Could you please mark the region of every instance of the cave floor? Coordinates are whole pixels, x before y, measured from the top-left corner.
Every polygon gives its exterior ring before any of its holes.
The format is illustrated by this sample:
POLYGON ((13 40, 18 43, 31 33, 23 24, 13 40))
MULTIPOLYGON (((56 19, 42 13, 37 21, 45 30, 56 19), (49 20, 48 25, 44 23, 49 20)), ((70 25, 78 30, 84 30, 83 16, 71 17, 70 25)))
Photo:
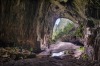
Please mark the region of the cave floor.
POLYGON ((16 60, 18 61, 12 60, 8 62, 3 62, 5 63, 0 62, 0 66, 100 66, 100 63, 96 61, 95 62, 87 60, 77 59, 70 57, 66 56, 68 57, 66 57, 62 59, 53 58, 49 58, 45 57, 46 58, 36 58, 26 59, 16 60))

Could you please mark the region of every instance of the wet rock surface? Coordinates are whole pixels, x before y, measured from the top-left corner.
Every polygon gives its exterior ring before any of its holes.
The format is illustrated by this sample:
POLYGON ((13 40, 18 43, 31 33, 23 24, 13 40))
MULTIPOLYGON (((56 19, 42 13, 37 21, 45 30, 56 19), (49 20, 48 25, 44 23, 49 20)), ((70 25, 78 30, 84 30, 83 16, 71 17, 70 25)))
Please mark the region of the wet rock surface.
POLYGON ((100 63, 96 61, 95 62, 87 60, 77 59, 74 58, 70 56, 67 56, 62 59, 52 58, 51 57, 47 58, 46 57, 44 58, 38 58, 26 59, 16 60, 18 61, 12 60, 8 62, 0 63, 0 66, 100 66, 100 63))

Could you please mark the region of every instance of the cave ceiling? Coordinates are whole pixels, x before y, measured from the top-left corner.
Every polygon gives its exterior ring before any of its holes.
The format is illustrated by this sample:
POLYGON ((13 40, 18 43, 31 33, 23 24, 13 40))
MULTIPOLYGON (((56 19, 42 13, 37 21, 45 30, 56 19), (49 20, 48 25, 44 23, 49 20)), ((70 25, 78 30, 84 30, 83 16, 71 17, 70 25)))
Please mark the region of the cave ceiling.
POLYGON ((80 5, 81 4, 77 2, 77 4, 76 3, 76 1, 64 0, 50 0, 50 1, 52 5, 51 6, 53 11, 58 14, 60 18, 67 18, 71 20, 76 23, 79 23, 77 22, 85 19, 86 19, 85 10, 84 9, 86 5, 86 4, 83 3, 84 6, 79 7, 75 7, 79 5, 77 5, 78 3, 80 5))
POLYGON ((67 18, 71 20, 76 23, 81 23, 91 18, 94 19, 99 20, 100 19, 99 15, 100 17, 99 11, 100 13, 100 7, 99 3, 100 3, 98 0, 94 1, 95 0, 49 0, 51 4, 51 6, 52 8, 50 9, 58 15, 60 16, 58 17, 67 18))

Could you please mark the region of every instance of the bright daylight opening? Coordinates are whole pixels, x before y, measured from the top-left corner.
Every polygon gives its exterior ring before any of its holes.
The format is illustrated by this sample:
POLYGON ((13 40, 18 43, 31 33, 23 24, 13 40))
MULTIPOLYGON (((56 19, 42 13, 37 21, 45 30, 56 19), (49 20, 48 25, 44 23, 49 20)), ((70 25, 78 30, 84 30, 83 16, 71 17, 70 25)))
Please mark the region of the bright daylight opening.
POLYGON ((77 24, 68 19, 64 18, 58 18, 55 23, 53 30, 52 39, 54 43, 55 44, 53 48, 49 48, 52 49, 52 57, 60 57, 68 55, 73 55, 74 57, 78 57, 79 59, 79 56, 84 52, 84 48, 83 45, 84 47, 83 42, 82 44, 78 38, 81 37, 80 29, 79 28, 77 24), (71 50, 66 50, 66 49, 70 49, 71 50), (74 52, 73 50, 74 48, 74 52))
POLYGON ((52 40, 53 38, 53 40, 57 39, 62 36, 68 33, 68 31, 70 31, 73 27, 74 29, 74 24, 71 20, 64 18, 58 18, 55 23, 53 30, 52 40))

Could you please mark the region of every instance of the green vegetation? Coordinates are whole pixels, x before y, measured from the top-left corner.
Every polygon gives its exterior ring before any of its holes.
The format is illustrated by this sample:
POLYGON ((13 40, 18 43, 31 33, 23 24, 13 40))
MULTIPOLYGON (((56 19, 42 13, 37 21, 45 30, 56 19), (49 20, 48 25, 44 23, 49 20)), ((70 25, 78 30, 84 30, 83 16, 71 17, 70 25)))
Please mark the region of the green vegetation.
POLYGON ((74 28, 74 24, 73 23, 69 23, 64 27, 63 31, 62 29, 60 29, 54 33, 53 38, 54 36, 53 40, 57 40, 58 39, 64 35, 71 34, 70 31, 74 28))
POLYGON ((84 47, 80 47, 79 49, 80 51, 84 51, 85 48, 84 47))
POLYGON ((81 24, 75 31, 74 35, 78 37, 82 37, 83 36, 83 32, 82 29, 83 31, 83 26, 81 24))
POLYGON ((53 42, 54 42, 59 39, 61 39, 61 41, 65 41, 70 40, 72 36, 75 36, 81 38, 83 37, 83 32, 84 28, 82 23, 79 23, 81 24, 77 26, 77 24, 73 23, 71 20, 63 18, 60 18, 60 22, 59 23, 55 23, 55 26, 54 26, 52 38, 53 42))
POLYGON ((87 60, 88 59, 88 55, 84 53, 83 53, 81 57, 83 60, 87 60))

